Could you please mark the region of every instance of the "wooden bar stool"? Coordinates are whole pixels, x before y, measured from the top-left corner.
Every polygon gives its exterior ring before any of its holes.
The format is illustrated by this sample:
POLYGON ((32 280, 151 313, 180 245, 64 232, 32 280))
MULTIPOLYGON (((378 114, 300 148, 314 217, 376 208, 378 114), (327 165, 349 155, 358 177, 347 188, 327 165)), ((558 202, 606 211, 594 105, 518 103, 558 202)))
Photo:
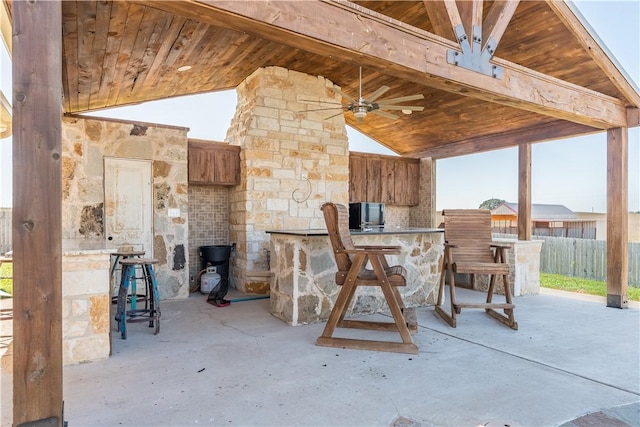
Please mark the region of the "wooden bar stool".
POLYGON ((157 259, 134 258, 129 258, 119 261, 122 267, 122 271, 118 295, 116 319, 122 339, 127 339, 126 322, 140 322, 149 321, 149 327, 155 327, 155 334, 159 334, 160 324, 160 316, 159 293, 153 265, 158 263, 157 259), (135 299, 132 298, 130 309, 127 309, 128 302, 129 286, 135 287, 138 277, 136 277, 136 267, 140 266, 143 272, 143 276, 138 278, 143 279, 146 290, 145 306, 141 309, 137 308, 135 304, 135 299))

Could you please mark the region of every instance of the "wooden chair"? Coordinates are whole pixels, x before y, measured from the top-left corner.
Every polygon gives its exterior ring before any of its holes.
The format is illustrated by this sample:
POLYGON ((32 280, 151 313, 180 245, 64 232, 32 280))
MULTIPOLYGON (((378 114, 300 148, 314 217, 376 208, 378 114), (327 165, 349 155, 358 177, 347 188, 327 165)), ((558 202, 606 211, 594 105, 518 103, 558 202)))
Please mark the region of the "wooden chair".
POLYGON ((437 301, 435 309, 438 314, 453 327, 456 327, 456 319, 462 308, 484 308, 489 315, 513 329, 517 330, 518 326, 515 320, 509 277, 510 273, 506 255, 507 246, 496 245, 492 243, 491 226, 491 216, 489 210, 445 210, 443 214, 445 221, 445 248, 437 301), (456 300, 455 290, 456 286, 454 273, 464 273, 471 274, 471 287, 473 287, 476 274, 490 274, 490 282, 485 303, 467 302, 460 302, 456 300), (495 287, 495 282, 498 275, 502 276, 504 285, 505 303, 497 303, 492 301, 495 287), (448 277, 451 312, 447 313, 442 307, 445 282, 445 277, 448 277), (498 313, 495 309, 502 309, 504 314, 498 313))
POLYGON ((335 277, 336 285, 342 286, 335 304, 322 334, 315 343, 322 346, 417 354, 418 348, 412 339, 411 332, 417 332, 415 309, 404 308, 398 286, 406 286, 406 270, 401 266, 389 267, 385 255, 396 255, 400 253, 400 246, 354 246, 348 227, 348 209, 341 204, 325 203, 322 208, 338 270, 335 277), (381 288, 394 320, 394 323, 357 320, 345 320, 345 315, 358 287, 359 286, 377 286, 381 288), (332 337, 336 327, 399 332, 403 342, 383 341, 332 337), (367 262, 371 263, 373 270, 366 269, 367 262))

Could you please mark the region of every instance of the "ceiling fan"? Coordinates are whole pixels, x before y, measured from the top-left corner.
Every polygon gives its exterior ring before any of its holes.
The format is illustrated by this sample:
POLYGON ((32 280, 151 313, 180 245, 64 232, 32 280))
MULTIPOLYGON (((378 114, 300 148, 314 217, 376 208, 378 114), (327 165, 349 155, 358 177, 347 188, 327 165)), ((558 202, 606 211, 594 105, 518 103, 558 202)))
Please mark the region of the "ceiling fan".
MULTIPOLYGON (((360 67, 359 82, 359 91, 357 100, 335 87, 331 88, 334 92, 342 96, 343 100, 349 101, 345 104, 341 103, 333 107, 305 111, 319 111, 335 109, 339 109, 352 112, 358 123, 362 123, 363 119, 370 113, 391 119, 396 119, 400 116, 382 110, 400 111, 405 114, 410 114, 414 111, 423 111, 424 107, 412 105, 397 105, 400 103, 423 99, 423 95, 419 94, 387 99, 377 100, 391 88, 385 85, 380 87, 366 98, 362 94, 362 67, 360 67)), ((328 119, 341 115, 343 111, 326 118, 328 119)))

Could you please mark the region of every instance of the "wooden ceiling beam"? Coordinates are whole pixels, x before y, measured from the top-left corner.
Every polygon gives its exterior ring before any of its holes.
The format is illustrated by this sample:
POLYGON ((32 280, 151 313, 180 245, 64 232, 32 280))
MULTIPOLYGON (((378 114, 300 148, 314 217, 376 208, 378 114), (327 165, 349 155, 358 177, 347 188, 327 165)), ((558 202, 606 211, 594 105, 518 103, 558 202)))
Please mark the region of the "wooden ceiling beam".
POLYGON ((499 45, 501 39, 519 4, 519 0, 496 0, 491 7, 486 18, 483 23, 482 32, 483 49, 485 48, 487 43, 490 38, 494 39, 496 46, 499 45))
POLYGON ((436 159, 446 158, 500 149, 508 148, 525 143, 535 143, 600 132, 601 130, 579 124, 558 120, 548 123, 546 123, 529 128, 523 131, 515 131, 479 137, 442 145, 414 152, 402 154, 405 156, 417 158, 430 157, 436 159))
MULTIPOLYGON (((547 4, 574 35, 576 39, 626 99, 634 106, 640 108, 640 94, 638 89, 624 76, 622 67, 617 64, 612 60, 613 55, 608 54, 604 48, 604 44, 591 34, 596 34, 588 25, 585 19, 578 16, 579 12, 571 7, 564 1, 550 0, 546 0, 547 4)), ((637 29, 629 28, 629 32, 630 36, 635 30, 637 36, 637 29)))
POLYGON ((472 51, 479 50, 481 47, 481 43, 474 43, 476 32, 478 32, 477 36, 482 35, 482 22, 483 0, 457 0, 454 2, 446 2, 448 10, 450 8, 449 4, 457 8, 469 45, 472 51))
POLYGON ((459 49, 456 44, 430 33, 351 3, 326 0, 317 2, 245 2, 210 0, 205 1, 192 0, 185 2, 144 1, 144 4, 223 27, 239 30, 269 40, 339 60, 365 65, 383 71, 389 75, 439 89, 601 129, 627 125, 626 107, 617 99, 534 71, 495 57, 493 62, 503 68, 503 79, 497 79, 447 63, 446 58, 448 49, 459 49))
POLYGON ((455 40, 454 26, 453 26, 446 7, 445 2, 428 0, 423 0, 425 8, 433 29, 433 33, 449 40, 455 40))

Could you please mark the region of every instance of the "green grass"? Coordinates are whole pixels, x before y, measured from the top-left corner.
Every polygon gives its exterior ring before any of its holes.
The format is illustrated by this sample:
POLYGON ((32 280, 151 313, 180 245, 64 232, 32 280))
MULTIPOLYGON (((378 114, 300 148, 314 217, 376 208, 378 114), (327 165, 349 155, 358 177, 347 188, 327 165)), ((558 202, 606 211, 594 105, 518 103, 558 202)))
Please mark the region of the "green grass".
MULTIPOLYGON (((13 277, 13 263, 3 263, 0 267, 0 277, 13 277)), ((13 295, 13 279, 0 279, 0 289, 13 295)))
MULTIPOLYGON (((601 296, 606 298, 607 292, 606 282, 586 279, 575 277, 565 276, 554 274, 540 273, 540 285, 544 287, 573 292, 601 296)), ((640 288, 628 286, 628 296, 629 300, 640 301, 640 288)))

